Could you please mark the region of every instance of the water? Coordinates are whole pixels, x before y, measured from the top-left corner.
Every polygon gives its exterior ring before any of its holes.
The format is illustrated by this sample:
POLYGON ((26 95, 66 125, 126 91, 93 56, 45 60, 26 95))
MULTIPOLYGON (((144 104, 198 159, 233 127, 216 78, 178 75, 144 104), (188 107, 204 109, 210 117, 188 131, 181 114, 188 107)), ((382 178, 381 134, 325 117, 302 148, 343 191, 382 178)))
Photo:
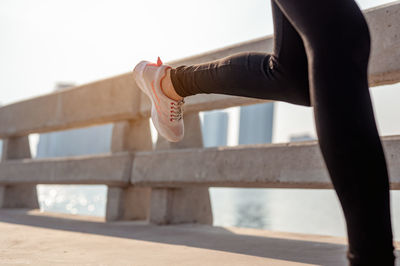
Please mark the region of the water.
MULTIPOLYGON (((281 189, 223 188, 210 188, 210 195, 215 226, 233 226, 255 228, 278 231, 340 236, 346 235, 344 218, 334 190, 281 189)), ((106 200, 106 186, 88 186, 66 185, 47 186, 38 185, 39 202, 41 210, 47 211, 99 216, 104 216, 106 200)), ((392 218, 395 240, 400 242, 400 191, 391 191, 392 211, 392 218)))
POLYGON ((78 214, 96 216, 105 216, 105 211, 107 187, 103 185, 80 186, 78 185, 38 185, 37 187, 39 204, 42 211, 59 212, 63 213, 78 214))
POLYGON ((293 189, 234 189, 212 188, 211 193, 213 208, 213 212, 215 215, 215 224, 227 226, 232 225, 242 227, 246 227, 259 228, 271 230, 296 232, 335 235, 341 236, 345 235, 344 224, 342 213, 333 190, 315 190, 293 189))

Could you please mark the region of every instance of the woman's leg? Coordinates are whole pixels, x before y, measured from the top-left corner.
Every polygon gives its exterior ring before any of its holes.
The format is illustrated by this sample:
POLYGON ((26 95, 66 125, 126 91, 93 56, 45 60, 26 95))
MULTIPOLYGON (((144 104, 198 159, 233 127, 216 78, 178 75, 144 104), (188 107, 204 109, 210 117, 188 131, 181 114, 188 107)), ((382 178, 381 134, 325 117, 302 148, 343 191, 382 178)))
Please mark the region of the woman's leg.
POLYGON ((275 0, 298 31, 304 40, 309 62, 309 72, 311 101, 314 108, 316 125, 321 150, 346 218, 349 246, 348 256, 352 265, 394 265, 392 234, 390 211, 388 175, 383 150, 376 127, 368 86, 367 71, 370 49, 370 38, 368 26, 357 4, 352 0, 275 0))
POLYGON ((175 69, 172 69, 170 73, 173 86, 178 95, 184 97, 200 93, 212 93, 225 94, 283 101, 308 106, 310 105, 307 58, 303 42, 300 36, 278 7, 274 1, 272 1, 272 6, 274 26, 274 50, 273 54, 251 52, 238 54, 207 63, 189 66, 181 66, 175 69))
POLYGON ((353 265, 393 265, 394 260, 390 214, 388 177, 384 155, 375 122, 367 81, 367 70, 370 48, 370 39, 368 27, 360 10, 353 0, 329 0, 325 1, 313 0, 275 0, 286 15, 281 14, 273 1, 275 33, 275 44, 274 55, 254 53, 240 54, 210 63, 178 68, 171 71, 172 82, 178 94, 182 96, 187 96, 199 93, 218 93, 278 100, 310 106, 308 87, 305 77, 309 77, 309 88, 311 96, 311 103, 315 108, 315 117, 320 147, 334 186, 342 206, 346 220, 349 242, 348 257, 353 265), (305 66, 304 52, 300 52, 302 45, 286 18, 293 24, 305 43, 308 61, 308 75, 305 66))

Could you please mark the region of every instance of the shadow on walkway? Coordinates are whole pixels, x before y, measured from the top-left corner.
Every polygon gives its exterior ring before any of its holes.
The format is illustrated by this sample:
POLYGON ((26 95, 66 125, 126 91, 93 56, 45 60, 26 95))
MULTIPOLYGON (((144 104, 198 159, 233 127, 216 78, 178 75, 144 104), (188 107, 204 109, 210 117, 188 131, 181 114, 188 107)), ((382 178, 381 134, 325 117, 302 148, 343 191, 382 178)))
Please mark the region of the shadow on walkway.
MULTIPOLYGON (((0 211, 0 222, 17 224, 59 230, 84 233, 139 240, 176 245, 181 245, 205 249, 215 250, 268 258, 278 259, 295 262, 322 265, 346 265, 346 261, 345 254, 347 246, 340 244, 302 240, 296 240, 284 238, 236 234, 222 227, 216 227, 192 224, 160 226, 136 222, 123 222, 105 223, 95 218, 88 221, 63 216, 59 217, 41 215, 37 212, 30 212, 26 210, 18 210, 4 209, 0 211)), ((308 239, 316 239, 310 236, 308 239)), ((307 240, 307 235, 303 237, 307 240)))

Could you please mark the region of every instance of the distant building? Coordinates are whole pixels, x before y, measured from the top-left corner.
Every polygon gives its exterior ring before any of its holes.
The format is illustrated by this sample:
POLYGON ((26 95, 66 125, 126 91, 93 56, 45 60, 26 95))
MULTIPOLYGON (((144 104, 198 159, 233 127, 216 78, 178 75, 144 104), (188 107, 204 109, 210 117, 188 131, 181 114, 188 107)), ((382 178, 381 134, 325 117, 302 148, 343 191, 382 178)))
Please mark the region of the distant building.
POLYGON ((56 83, 56 86, 55 91, 60 90, 61 90, 73 87, 75 86, 75 84, 71 82, 60 82, 56 83))
POLYGON ((239 128, 228 128, 229 123, 229 119, 232 119, 226 111, 213 111, 204 113, 202 127, 204 147, 219 146, 227 146, 227 136, 229 130, 239 130, 237 144, 247 144, 270 143, 272 140, 272 131, 273 123, 274 103, 266 103, 264 104, 259 104, 248 106, 240 107, 240 113, 239 128))
POLYGON ((204 147, 223 146, 227 146, 228 118, 228 113, 221 111, 213 111, 204 113, 202 126, 203 140, 204 147))
POLYGON ((274 103, 266 103, 260 104, 240 107, 240 115, 239 138, 239 144, 253 144, 270 143, 272 140, 273 116, 274 112, 274 103))
POLYGON ((316 139, 314 138, 310 135, 307 133, 303 133, 305 134, 301 134, 291 135, 290 138, 290 142, 294 142, 311 141, 316 139))

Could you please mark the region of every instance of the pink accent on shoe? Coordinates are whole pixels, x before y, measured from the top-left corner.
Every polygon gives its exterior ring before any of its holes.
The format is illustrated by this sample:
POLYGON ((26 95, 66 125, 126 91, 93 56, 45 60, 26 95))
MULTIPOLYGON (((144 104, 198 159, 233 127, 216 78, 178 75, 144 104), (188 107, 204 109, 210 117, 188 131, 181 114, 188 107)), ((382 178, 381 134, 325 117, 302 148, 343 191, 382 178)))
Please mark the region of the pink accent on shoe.
POLYGON ((151 81, 151 84, 152 90, 158 102, 159 104, 160 102, 160 100, 158 96, 154 87, 154 81, 155 80, 151 81))
POLYGON ((161 66, 163 64, 159 56, 157 59, 157 66, 161 66))
POLYGON ((157 97, 158 103, 154 100, 154 98, 153 94, 149 93, 151 94, 151 98, 153 98, 153 101, 156 108, 156 110, 161 116, 161 111, 159 105, 157 104, 160 104, 160 101, 155 93, 154 84, 153 86, 154 82, 153 80, 151 83, 152 89, 154 93, 155 96, 157 97))
POLYGON ((150 66, 154 66, 158 67, 162 65, 163 64, 159 56, 157 59, 157 63, 149 63, 146 65, 150 66))

